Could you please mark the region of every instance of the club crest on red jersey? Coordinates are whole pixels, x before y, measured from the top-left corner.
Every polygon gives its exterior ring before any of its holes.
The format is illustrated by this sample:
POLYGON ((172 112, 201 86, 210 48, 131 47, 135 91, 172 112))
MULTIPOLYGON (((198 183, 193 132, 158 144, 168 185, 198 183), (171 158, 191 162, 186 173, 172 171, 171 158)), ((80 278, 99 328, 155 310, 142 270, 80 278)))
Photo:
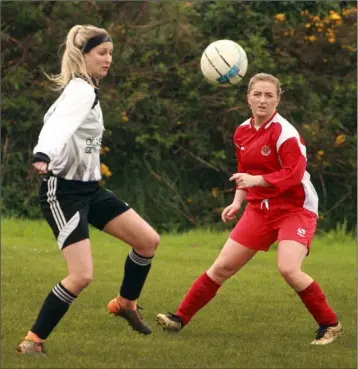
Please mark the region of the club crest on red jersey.
POLYGON ((261 150, 261 154, 265 156, 268 156, 271 152, 271 150, 269 146, 265 145, 264 145, 261 150))

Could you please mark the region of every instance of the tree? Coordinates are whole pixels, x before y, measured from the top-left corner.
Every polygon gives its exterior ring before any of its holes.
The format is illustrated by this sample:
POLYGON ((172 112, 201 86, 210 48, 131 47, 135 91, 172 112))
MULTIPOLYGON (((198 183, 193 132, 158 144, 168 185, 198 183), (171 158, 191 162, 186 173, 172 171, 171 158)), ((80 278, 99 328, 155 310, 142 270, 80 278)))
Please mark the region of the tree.
POLYGON ((265 71, 276 75, 282 80, 284 92, 280 110, 303 134, 308 146, 308 168, 320 197, 321 228, 329 228, 346 219, 351 227, 356 224, 356 12, 356 4, 352 2, 271 2, 97 2, 93 1, 63 2, 2 2, 3 19, 1 35, 3 44, 2 61, 2 182, 3 186, 2 209, 4 214, 38 217, 37 193, 38 179, 30 170, 32 151, 42 124, 42 116, 57 95, 49 90, 43 72, 56 73, 59 69, 58 47, 64 40, 66 32, 75 24, 96 24, 108 29, 114 41, 114 61, 109 76, 101 82, 101 100, 106 128, 102 153, 104 179, 107 185, 161 230, 179 230, 198 225, 229 227, 220 225, 220 209, 232 200, 233 189, 227 178, 236 169, 232 137, 235 127, 249 115, 245 97, 248 80, 255 73, 265 71), (246 76, 237 88, 221 89, 210 85, 204 80, 199 68, 201 53, 210 42, 222 38, 232 39, 245 48, 249 58, 249 68, 246 76))

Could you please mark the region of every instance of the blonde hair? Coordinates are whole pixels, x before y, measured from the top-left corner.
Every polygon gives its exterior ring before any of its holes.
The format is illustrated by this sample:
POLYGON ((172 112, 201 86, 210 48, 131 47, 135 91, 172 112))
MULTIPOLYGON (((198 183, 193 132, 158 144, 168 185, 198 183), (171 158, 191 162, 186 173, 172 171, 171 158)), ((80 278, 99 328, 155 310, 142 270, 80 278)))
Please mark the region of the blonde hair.
POLYGON ((253 86, 256 82, 263 81, 272 82, 276 87, 277 95, 279 99, 282 93, 283 93, 279 79, 270 74, 266 73, 258 73, 251 78, 248 85, 248 89, 247 93, 249 94, 253 86))
POLYGON ((71 28, 67 35, 65 43, 61 46, 65 45, 65 50, 62 58, 60 74, 54 75, 49 75, 45 73, 46 77, 54 84, 54 90, 61 90, 67 85, 70 80, 76 77, 80 77, 85 78, 93 87, 94 85, 90 76, 87 71, 86 65, 83 53, 81 49, 84 44, 91 38, 98 35, 109 36, 108 32, 105 29, 96 27, 91 25, 76 25, 71 28))

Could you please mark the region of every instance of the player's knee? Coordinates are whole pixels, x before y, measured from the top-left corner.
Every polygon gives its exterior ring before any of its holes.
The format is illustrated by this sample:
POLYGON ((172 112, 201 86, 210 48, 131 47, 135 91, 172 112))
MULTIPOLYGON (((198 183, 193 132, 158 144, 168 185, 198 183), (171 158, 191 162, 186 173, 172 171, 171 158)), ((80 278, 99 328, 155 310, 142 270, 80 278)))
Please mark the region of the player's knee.
POLYGON ((158 233, 154 231, 153 233, 143 239, 139 245, 136 248, 139 253, 145 256, 154 255, 159 245, 160 241, 160 237, 158 233))
POLYGON ((210 274, 213 275, 214 279, 217 281, 223 282, 224 281, 229 278, 233 275, 235 274, 235 269, 228 264, 220 264, 218 265, 213 265, 211 269, 210 267, 210 274))
POLYGON ((278 266, 278 270, 281 275, 284 279, 289 281, 290 280, 298 273, 300 272, 300 269, 297 267, 293 265, 280 265, 280 263, 278 266))
POLYGON ((90 272, 86 272, 72 276, 72 278, 74 282, 78 287, 78 288, 83 289, 90 285, 93 280, 93 274, 90 272))
POLYGON ((155 252, 157 249, 159 245, 160 241, 160 237, 158 233, 156 232, 154 232, 151 238, 151 242, 150 242, 152 250, 155 252))

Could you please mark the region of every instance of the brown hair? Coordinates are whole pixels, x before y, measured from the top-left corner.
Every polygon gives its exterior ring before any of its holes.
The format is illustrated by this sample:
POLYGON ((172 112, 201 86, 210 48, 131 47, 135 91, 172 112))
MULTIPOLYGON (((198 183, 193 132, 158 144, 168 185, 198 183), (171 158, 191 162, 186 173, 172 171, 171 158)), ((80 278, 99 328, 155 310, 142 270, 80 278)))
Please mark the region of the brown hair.
POLYGON ((248 89, 247 93, 249 94, 253 86, 256 82, 263 81, 272 82, 274 85, 275 83, 278 98, 280 98, 281 95, 283 91, 282 92, 281 85, 279 79, 270 74, 266 73, 258 73, 251 78, 248 85, 248 89))

